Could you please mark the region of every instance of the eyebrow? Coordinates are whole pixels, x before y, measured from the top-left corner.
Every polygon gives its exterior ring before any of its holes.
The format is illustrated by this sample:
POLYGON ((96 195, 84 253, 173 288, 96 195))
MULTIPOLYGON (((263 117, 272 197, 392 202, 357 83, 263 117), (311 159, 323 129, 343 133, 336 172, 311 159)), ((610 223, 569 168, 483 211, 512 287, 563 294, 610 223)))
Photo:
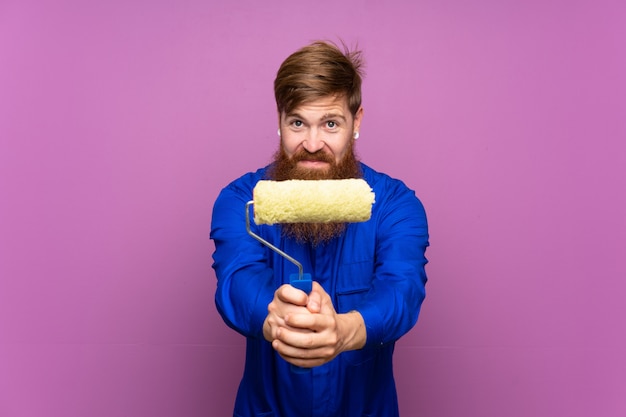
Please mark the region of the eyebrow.
POLYGON ((346 122, 346 118, 341 114, 333 113, 326 113, 320 120, 322 121, 332 119, 341 119, 346 122))
MULTIPOLYGON (((344 122, 347 121, 346 117, 341 114, 335 113, 325 113, 320 119, 320 121, 325 121, 331 119, 340 119, 344 121, 344 122)), ((305 120, 303 116, 296 112, 285 114, 285 118, 293 118, 305 120)))

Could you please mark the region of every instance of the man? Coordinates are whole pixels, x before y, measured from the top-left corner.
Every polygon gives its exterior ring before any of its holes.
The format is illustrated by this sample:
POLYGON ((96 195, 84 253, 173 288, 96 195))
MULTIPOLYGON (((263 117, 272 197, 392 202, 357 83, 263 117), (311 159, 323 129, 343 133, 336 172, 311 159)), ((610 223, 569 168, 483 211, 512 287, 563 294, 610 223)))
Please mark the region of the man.
POLYGON ((247 338, 245 371, 237 394, 234 415, 287 417, 304 416, 398 416, 396 389, 393 377, 392 356, 395 342, 415 325, 425 293, 425 250, 429 243, 425 210, 414 193, 400 181, 378 172, 357 160, 353 147, 359 135, 363 113, 361 105, 361 56, 359 52, 342 51, 331 43, 315 42, 290 55, 279 68, 274 85, 278 113, 280 145, 272 164, 239 178, 222 190, 214 205, 211 236, 215 243, 214 266, 217 277, 216 305, 225 322, 247 338), (314 279, 312 291, 308 294, 287 284, 295 268, 291 263, 250 237, 245 230, 245 203, 252 199, 252 189, 259 180, 315 179, 339 179, 363 177, 376 194, 371 218, 368 222, 343 224, 293 224, 252 226, 255 232, 301 262, 314 279), (293 372, 296 367, 309 369, 305 372, 293 372))

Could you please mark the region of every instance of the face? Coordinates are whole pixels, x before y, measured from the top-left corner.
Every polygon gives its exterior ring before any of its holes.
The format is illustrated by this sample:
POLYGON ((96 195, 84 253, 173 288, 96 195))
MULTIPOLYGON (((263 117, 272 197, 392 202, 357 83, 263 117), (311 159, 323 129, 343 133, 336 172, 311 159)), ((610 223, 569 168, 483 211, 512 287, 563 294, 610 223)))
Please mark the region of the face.
MULTIPOLYGON (((347 100, 331 97, 318 100, 298 107, 292 112, 280 115, 281 146, 275 157, 271 177, 275 180, 300 179, 314 180, 327 179, 360 178, 361 173, 359 164, 353 150, 354 133, 359 130, 363 112, 361 107, 353 118, 347 104, 347 100)), ((291 223, 280 225, 284 235, 314 246, 327 242, 341 235, 347 226, 343 223, 291 223)))
POLYGON ((297 169, 302 170, 323 172, 329 170, 331 165, 340 163, 351 147, 355 132, 359 131, 363 110, 359 109, 354 117, 349 110, 346 98, 332 96, 301 105, 288 114, 280 114, 280 125, 282 150, 289 159, 297 156, 297 169))

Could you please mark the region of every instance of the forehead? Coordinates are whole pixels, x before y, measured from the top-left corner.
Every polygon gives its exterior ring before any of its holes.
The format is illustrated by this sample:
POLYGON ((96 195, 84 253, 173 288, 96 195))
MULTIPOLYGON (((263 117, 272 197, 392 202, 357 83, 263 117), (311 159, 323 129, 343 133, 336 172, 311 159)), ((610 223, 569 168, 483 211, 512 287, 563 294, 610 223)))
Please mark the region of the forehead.
POLYGON ((348 120, 351 116, 346 96, 327 96, 307 102, 295 107, 296 108, 282 115, 286 117, 297 115, 301 117, 322 118, 328 115, 333 115, 348 120))

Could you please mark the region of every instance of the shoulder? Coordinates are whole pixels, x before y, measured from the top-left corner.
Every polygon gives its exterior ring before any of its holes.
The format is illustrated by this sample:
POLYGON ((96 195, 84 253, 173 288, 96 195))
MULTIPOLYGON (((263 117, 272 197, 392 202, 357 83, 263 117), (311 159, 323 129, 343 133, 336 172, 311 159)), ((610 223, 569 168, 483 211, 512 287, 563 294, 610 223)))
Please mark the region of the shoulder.
POLYGON ((401 179, 394 178, 387 174, 377 171, 366 165, 361 163, 362 167, 363 177, 372 189, 375 195, 375 202, 372 211, 373 216, 381 216, 387 218, 387 216, 407 216, 421 218, 425 219, 426 215, 424 206, 413 189, 409 188, 401 179))
POLYGON ((402 180, 392 177, 387 174, 377 171, 370 167, 362 163, 361 164, 363 174, 363 177, 376 194, 377 192, 380 197, 387 196, 396 196, 404 194, 410 195, 417 199, 414 190, 410 189, 402 180))
POLYGON ((247 196, 251 196, 252 190, 258 182, 266 177, 267 167, 263 167, 253 172, 249 172, 232 181, 222 189, 221 194, 228 193, 243 194, 247 196))
POLYGON ((214 202, 212 212, 212 236, 217 236, 218 231, 238 224, 242 224, 246 212, 245 207, 248 201, 252 200, 253 189, 257 182, 264 178, 266 168, 262 168, 254 172, 249 172, 232 181, 221 190, 214 202))
POLYGON ((425 207, 416 195, 415 191, 409 188, 403 181, 372 169, 363 165, 364 178, 372 188, 375 195, 375 201, 372 207, 372 221, 363 224, 375 228, 378 242, 399 242, 399 239, 409 239, 401 242, 410 242, 406 245, 414 248, 418 247, 425 248, 428 244, 428 222, 425 207))

